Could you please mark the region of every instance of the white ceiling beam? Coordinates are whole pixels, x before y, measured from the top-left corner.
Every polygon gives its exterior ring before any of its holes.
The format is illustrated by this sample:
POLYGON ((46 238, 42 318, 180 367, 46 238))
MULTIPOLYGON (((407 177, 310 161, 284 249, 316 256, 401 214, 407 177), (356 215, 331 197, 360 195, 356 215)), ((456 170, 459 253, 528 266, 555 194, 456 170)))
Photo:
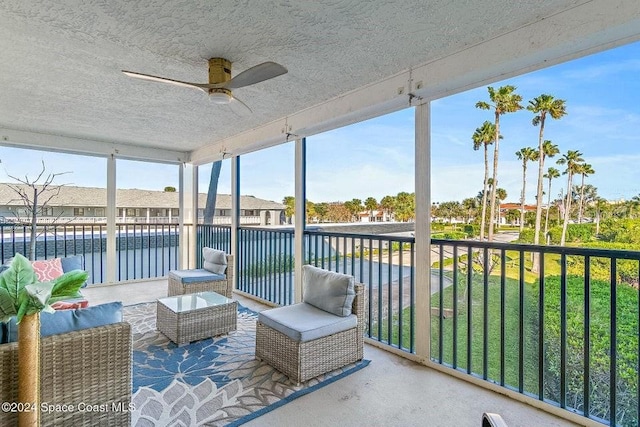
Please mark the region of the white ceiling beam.
MULTIPOLYGON (((279 144, 285 141, 309 136, 402 109, 409 106, 409 92, 427 100, 435 99, 536 70, 628 43, 640 39, 640 2, 636 0, 593 0, 519 28, 446 57, 437 59, 373 84, 358 89, 276 121, 195 150, 191 154, 191 160, 197 165, 224 158, 224 154, 241 154, 279 144)), ((416 105, 420 100, 413 99, 416 105)))
POLYGON ((189 161, 189 153, 184 152, 136 146, 120 143, 72 137, 4 128, 0 128, 0 145, 39 150, 105 157, 113 155, 118 158, 156 162, 178 164, 189 161))

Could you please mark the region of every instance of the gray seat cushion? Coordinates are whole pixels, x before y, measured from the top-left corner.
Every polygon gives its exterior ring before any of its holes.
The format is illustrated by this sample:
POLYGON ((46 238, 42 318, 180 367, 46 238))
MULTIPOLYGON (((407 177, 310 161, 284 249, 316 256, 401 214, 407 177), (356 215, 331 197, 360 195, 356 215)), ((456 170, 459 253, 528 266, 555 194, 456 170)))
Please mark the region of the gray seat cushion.
POLYGON ((204 269, 191 269, 189 270, 174 270, 169 272, 169 276, 174 279, 179 281, 184 284, 195 283, 206 281, 212 281, 225 280, 227 275, 213 273, 204 269))
POLYGON ((325 311, 332 313, 338 316, 351 316, 352 306, 355 296, 355 280, 353 276, 338 273, 322 269, 309 265, 304 265, 302 269, 303 291, 303 301, 325 311))
POLYGON ((357 316, 352 314, 344 317, 332 314, 306 303, 300 303, 292 305, 262 311, 258 315, 258 321, 286 335, 295 341, 304 342, 327 336, 353 328, 357 326, 357 316))

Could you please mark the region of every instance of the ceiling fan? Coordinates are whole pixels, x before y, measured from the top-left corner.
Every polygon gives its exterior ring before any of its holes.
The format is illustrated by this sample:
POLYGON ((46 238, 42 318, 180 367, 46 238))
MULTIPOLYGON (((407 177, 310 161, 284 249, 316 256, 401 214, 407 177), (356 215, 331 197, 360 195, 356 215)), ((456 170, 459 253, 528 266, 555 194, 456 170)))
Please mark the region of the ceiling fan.
POLYGON ((228 60, 223 58, 212 58, 208 60, 209 64, 209 83, 193 83, 145 74, 124 70, 121 71, 128 76, 145 80, 172 84, 180 86, 200 89, 209 94, 211 101, 217 104, 227 104, 236 101, 250 112, 252 112, 247 105, 232 94, 232 89, 235 89, 251 85, 277 77, 289 71, 283 66, 274 62, 266 62, 259 64, 244 71, 231 78, 231 67, 232 63, 228 60))

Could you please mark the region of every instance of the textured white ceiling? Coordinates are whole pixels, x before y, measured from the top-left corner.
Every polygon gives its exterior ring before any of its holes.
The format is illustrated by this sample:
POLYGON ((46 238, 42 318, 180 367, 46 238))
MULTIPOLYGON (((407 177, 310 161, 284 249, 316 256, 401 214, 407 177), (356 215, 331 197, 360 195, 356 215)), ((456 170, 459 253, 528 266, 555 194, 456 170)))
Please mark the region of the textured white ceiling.
POLYGON ((3 0, 0 4, 0 124, 3 128, 189 152, 257 127, 409 69, 448 56, 586 2, 575 0, 398 0, 366 1, 356 0, 238 1, 184 0, 180 1, 80 0, 37 1, 3 0), (127 78, 119 70, 124 69, 189 81, 207 82, 207 58, 224 57, 233 62, 233 75, 268 59, 285 65, 289 74, 233 92, 254 110, 252 115, 238 116, 226 106, 213 105, 202 91, 127 78))

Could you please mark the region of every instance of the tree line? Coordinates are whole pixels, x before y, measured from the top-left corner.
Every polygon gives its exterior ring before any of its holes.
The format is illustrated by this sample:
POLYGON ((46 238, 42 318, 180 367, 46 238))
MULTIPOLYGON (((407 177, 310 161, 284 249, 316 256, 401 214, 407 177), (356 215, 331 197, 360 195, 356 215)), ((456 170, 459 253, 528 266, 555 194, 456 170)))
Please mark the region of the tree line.
MULTIPOLYGON (((392 218, 396 221, 407 222, 415 219, 415 193, 399 192, 396 196, 388 195, 382 197, 379 201, 374 197, 369 197, 364 200, 356 198, 348 201, 320 202, 316 203, 309 200, 306 201, 306 222, 311 223, 334 222, 355 222, 360 220, 360 213, 367 212, 371 218, 377 212, 383 213, 388 218, 392 218)), ((289 223, 295 212, 295 198, 292 196, 285 196, 282 201, 285 206, 285 215, 289 223)))

